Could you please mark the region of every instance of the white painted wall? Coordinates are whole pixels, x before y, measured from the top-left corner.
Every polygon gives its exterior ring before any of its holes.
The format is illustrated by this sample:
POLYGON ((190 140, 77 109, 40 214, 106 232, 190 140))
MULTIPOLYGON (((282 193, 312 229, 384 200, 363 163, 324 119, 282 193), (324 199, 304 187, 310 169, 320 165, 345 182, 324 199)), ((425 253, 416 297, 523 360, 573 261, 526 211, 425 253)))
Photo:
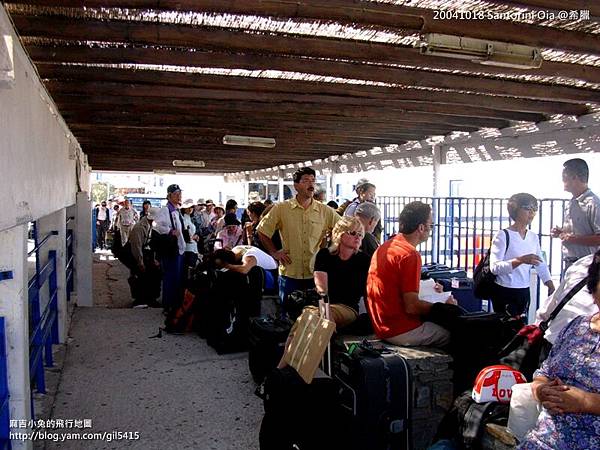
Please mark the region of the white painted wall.
POLYGON ((14 61, 15 81, 12 87, 8 86, 0 87, 0 204, 7 206, 0 215, 0 231, 8 229, 18 224, 23 224, 54 212, 74 203, 77 190, 76 159, 69 159, 69 147, 73 148, 71 152, 78 155, 80 171, 80 190, 89 191, 89 171, 85 167, 84 157, 61 117, 56 112, 56 107, 45 90, 34 68, 19 41, 4 8, 0 3, 0 34, 12 36, 14 61))
MULTIPOLYGON (((14 72, 14 82, 0 84, 0 202, 3 206, 0 216, 0 269, 13 271, 14 279, 0 282, 0 316, 6 317, 6 331, 11 419, 31 419, 29 377, 29 352, 27 242, 27 222, 39 220, 41 239, 50 231, 57 230, 59 235, 51 239, 42 252, 41 263, 46 262, 48 249, 55 249, 59 254, 59 277, 64 278, 65 208, 76 203, 76 195, 87 197, 90 184, 90 172, 87 160, 62 119, 56 112, 56 107, 45 90, 34 68, 19 41, 2 4, 0 4, 0 38, 11 36, 12 50, 4 53, 11 55, 14 72)), ((65 337, 65 301, 64 282, 61 278, 59 285, 59 310, 61 339, 65 337)), ((77 266, 81 284, 91 291, 91 264, 87 273, 77 266)), ((31 441, 13 441, 13 448, 31 448, 31 441)), ((88 239, 87 254, 91 252, 91 225, 81 238, 88 239)), ((85 215, 89 223, 89 205, 85 215)))

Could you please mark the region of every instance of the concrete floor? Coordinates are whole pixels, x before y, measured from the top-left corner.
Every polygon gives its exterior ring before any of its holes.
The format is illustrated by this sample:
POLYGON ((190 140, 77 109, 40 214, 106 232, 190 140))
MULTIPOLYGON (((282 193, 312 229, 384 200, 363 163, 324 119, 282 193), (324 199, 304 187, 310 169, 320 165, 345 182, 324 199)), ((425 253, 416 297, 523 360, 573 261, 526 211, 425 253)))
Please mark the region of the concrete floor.
POLYGON ((71 429, 64 432, 108 432, 139 432, 139 440, 77 440, 58 443, 47 440, 35 444, 37 448, 59 449, 258 449, 258 429, 262 415, 262 401, 254 395, 255 386, 248 370, 246 354, 219 356, 196 335, 176 336, 163 334, 163 338, 154 338, 163 319, 160 309, 131 309, 126 272, 120 263, 96 253, 94 268, 94 286, 95 304, 103 306, 91 308, 75 308, 64 358, 64 366, 56 390, 49 417, 56 419, 92 419, 92 429, 71 429))

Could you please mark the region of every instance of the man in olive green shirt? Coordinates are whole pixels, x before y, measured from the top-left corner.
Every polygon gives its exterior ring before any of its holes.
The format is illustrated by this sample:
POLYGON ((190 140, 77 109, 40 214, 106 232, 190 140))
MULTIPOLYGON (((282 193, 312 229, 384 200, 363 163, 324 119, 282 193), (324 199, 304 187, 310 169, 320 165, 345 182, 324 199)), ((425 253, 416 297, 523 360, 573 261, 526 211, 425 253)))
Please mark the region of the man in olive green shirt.
POLYGON ((294 185, 297 195, 292 199, 276 204, 262 220, 257 228, 261 242, 266 250, 279 264, 279 295, 282 303, 288 294, 298 289, 303 290, 314 287, 313 275, 314 259, 326 235, 333 227, 340 217, 333 209, 313 199, 315 188, 315 170, 305 167, 294 173, 293 177, 294 185), (280 233, 282 245, 281 249, 276 249, 271 238, 277 229, 280 233))

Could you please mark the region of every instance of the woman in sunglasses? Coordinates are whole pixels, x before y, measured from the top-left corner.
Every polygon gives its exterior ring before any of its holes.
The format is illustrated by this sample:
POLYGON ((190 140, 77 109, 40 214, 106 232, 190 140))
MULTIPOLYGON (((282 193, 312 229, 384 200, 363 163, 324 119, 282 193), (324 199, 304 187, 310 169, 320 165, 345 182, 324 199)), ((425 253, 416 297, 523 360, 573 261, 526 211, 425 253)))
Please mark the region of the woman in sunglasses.
POLYGON ((332 231, 332 243, 330 247, 321 249, 316 256, 314 270, 314 279, 317 292, 329 294, 331 317, 339 328, 349 325, 357 319, 360 299, 365 296, 367 275, 371 259, 365 254, 359 251, 364 235, 364 229, 362 223, 355 217, 344 217, 337 222, 332 231))
POLYGON ((491 248, 490 259, 490 271, 497 276, 491 298, 494 311, 516 317, 527 313, 530 300, 530 267, 535 267, 538 277, 548 288, 548 295, 552 294, 555 289, 548 267, 542 256, 537 234, 528 229, 537 212, 538 207, 537 199, 529 193, 519 193, 510 197, 507 206, 508 213, 513 222, 507 229, 501 230, 495 235, 491 248))

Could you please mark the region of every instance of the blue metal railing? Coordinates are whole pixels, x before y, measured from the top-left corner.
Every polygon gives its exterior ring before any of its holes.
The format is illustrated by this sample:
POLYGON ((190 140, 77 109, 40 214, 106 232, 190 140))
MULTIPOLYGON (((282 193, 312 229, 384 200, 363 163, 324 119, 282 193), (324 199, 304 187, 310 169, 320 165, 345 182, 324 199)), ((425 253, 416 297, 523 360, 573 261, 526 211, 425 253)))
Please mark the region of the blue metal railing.
MULTIPOLYGON (((73 230, 68 228, 66 230, 66 261, 65 265, 66 271, 66 295, 67 301, 70 301, 72 292, 74 288, 74 257, 73 244, 74 246, 73 237, 73 230)), ((67 225, 75 218, 69 217, 66 222, 67 225)))
POLYGON ((27 256, 36 255, 36 272, 29 281, 28 288, 30 319, 29 327, 30 335, 30 359, 29 363, 31 384, 36 386, 37 393, 46 393, 45 384, 44 362, 47 367, 53 366, 52 345, 58 343, 58 294, 57 271, 57 254, 55 250, 48 251, 48 260, 41 268, 40 250, 52 235, 57 235, 58 231, 53 231, 38 242, 37 226, 34 221, 33 234, 35 247, 29 252, 27 256), (47 286, 48 300, 42 309, 41 295, 45 286, 47 286))
POLYGON ((8 375, 5 326, 5 318, 0 316, 0 447, 3 449, 11 449, 10 438, 10 413, 9 404, 8 375))
MULTIPOLYGON (((398 217, 404 206, 410 202, 418 200, 431 205, 434 225, 430 238, 418 248, 425 262, 436 262, 463 269, 471 273, 479 261, 487 251, 496 232, 510 225, 507 209, 508 199, 498 198, 430 197, 378 197, 377 202, 382 213, 383 239, 387 239, 398 232, 398 217)), ((538 234, 542 251, 546 253, 546 260, 552 274, 558 275, 563 271, 560 239, 551 239, 550 230, 555 226, 563 226, 565 204, 570 200, 560 199, 540 199, 538 203, 538 213, 531 226, 532 231, 538 234)), ((539 293, 536 302, 536 310, 539 305, 539 293)))

